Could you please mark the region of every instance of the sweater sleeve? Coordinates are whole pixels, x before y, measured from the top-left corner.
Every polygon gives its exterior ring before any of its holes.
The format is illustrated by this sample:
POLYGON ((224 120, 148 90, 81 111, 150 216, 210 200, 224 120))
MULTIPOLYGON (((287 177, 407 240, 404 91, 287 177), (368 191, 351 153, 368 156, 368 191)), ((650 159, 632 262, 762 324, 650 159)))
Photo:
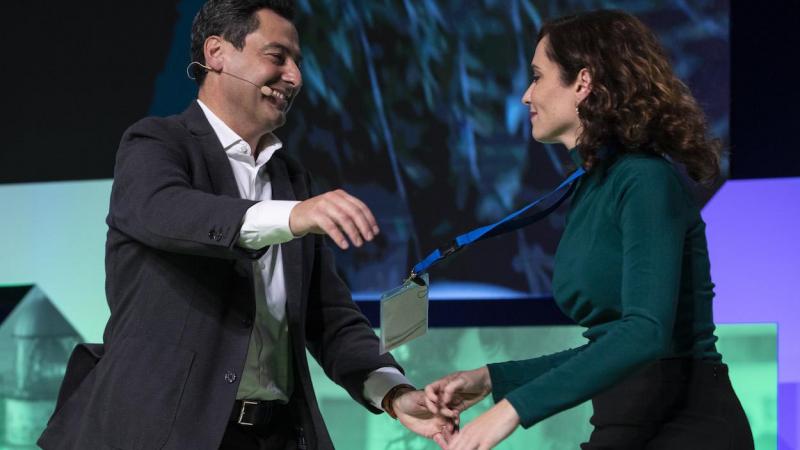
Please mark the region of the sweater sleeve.
POLYGON ((525 360, 504 362, 506 363, 487 364, 487 367, 489 371, 492 384, 492 395, 495 402, 501 401, 507 394, 559 365, 570 358, 586 346, 582 346, 577 348, 525 360))
POLYGON ((526 378, 525 382, 504 395, 519 414, 522 426, 527 428, 548 417, 585 401, 618 382, 640 367, 666 354, 670 346, 679 290, 683 245, 687 221, 688 201, 682 186, 669 164, 662 160, 638 158, 629 161, 615 180, 614 205, 621 233, 622 257, 621 318, 601 325, 604 332, 589 336, 590 342, 579 350, 557 355, 537 363, 507 363, 494 369, 492 373, 503 373, 502 380, 526 378), (548 365, 553 367, 542 372, 548 365))

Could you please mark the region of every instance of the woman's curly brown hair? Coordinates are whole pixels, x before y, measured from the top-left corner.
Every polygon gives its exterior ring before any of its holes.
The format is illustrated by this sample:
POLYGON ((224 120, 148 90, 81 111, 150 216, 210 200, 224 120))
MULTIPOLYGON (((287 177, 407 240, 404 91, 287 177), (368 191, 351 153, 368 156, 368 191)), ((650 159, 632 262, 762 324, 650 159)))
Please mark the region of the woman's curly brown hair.
POLYGON ((708 126, 703 112, 685 84, 674 74, 665 52, 653 32, 635 17, 622 11, 601 10, 565 17, 546 23, 540 31, 537 40, 548 37, 547 56, 560 66, 562 83, 572 85, 581 70, 586 68, 591 75, 591 93, 577 106, 582 127, 578 141, 581 154, 589 167, 597 162, 597 152, 603 145, 614 145, 621 152, 646 152, 665 155, 684 164, 689 175, 696 181, 709 182, 719 175, 720 141, 708 137, 708 126))

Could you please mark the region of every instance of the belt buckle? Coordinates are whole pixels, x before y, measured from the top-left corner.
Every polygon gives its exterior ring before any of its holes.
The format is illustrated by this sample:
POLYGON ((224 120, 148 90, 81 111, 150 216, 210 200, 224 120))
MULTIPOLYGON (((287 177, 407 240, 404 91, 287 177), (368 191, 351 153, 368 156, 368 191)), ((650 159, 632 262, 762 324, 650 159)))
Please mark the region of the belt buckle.
POLYGON ((251 401, 243 400, 242 402, 242 406, 240 412, 237 422, 239 425, 252 426, 256 424, 253 422, 247 422, 243 421, 245 412, 247 405, 258 405, 258 401, 251 401))

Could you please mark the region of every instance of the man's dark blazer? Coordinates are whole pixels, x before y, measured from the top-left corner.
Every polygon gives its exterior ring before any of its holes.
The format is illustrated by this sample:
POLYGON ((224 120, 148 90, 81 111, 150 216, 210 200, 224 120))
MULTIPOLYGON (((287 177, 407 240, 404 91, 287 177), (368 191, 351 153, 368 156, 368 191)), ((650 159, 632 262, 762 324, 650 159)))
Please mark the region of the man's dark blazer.
MULTIPOLYGON (((218 449, 240 384, 255 313, 251 261, 264 253, 246 251, 235 246, 244 214, 255 202, 240 198, 228 157, 196 101, 180 115, 163 118, 146 118, 126 130, 118 152, 108 218, 106 254, 106 292, 111 315, 104 333, 104 345, 80 345, 71 357, 55 411, 38 443, 45 449, 218 449)), ((295 381, 291 402, 304 429, 310 450, 333 448, 314 395, 305 354, 306 347, 332 380, 344 387, 355 400, 377 413, 362 396, 363 382, 372 369, 398 365, 389 355, 379 356, 377 339, 369 324, 352 301, 348 289, 336 273, 332 253, 321 235, 309 235, 281 244, 286 283, 287 307, 295 381)), ((275 199, 307 199, 311 180, 305 170, 282 150, 272 156, 268 168, 275 199)))

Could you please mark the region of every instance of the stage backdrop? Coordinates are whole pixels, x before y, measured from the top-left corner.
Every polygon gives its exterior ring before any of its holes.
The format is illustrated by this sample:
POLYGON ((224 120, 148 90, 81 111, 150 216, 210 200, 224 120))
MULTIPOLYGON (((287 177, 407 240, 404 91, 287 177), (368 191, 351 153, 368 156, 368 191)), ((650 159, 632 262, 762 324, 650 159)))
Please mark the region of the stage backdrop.
MULTIPOLYGON (((421 256, 463 231, 499 218, 557 184, 570 169, 564 149, 532 142, 526 109, 519 100, 530 80, 529 66, 536 33, 545 19, 592 8, 620 8, 636 14, 658 33, 675 66, 707 112, 714 134, 728 146, 730 99, 729 3, 725 1, 550 1, 514 0, 454 1, 344 1, 300 0, 297 24, 306 62, 303 68, 305 85, 280 135, 287 150, 307 164, 322 190, 341 187, 363 199, 375 212, 384 233, 376 244, 337 254, 340 271, 361 301, 368 302, 400 280, 421 256)), ((44 320, 4 324, 17 362, 4 382, 10 406, 21 390, 45 398, 22 414, 4 414, 5 442, 26 440, 40 425, 63 363, 56 363, 76 340, 99 341, 107 315, 103 291, 104 222, 117 142, 126 127, 147 114, 165 115, 180 112, 197 95, 194 83, 186 77, 190 24, 201 0, 160 0, 156 2, 95 2, 18 6, 3 18, 11 36, 24 36, 25 45, 12 47, 10 60, 17 62, 7 104, 16 105, 12 119, 2 122, 7 147, 0 154, 0 263, 1 305, 21 318, 35 310, 44 320), (20 376, 39 372, 42 385, 34 388, 20 376), (45 348, 47 358, 24 359, 32 350, 45 348), (13 309, 24 296, 33 307, 13 309)), ((786 238, 799 215, 794 196, 799 184, 789 178, 768 185, 737 182, 724 187, 706 211, 714 277, 720 287, 716 311, 724 322, 782 322, 778 339, 799 328, 789 312, 796 297, 788 286, 799 253, 786 238), (738 198, 755 189, 784 205, 782 216, 753 223, 738 198), (723 251, 735 248, 753 228, 771 239, 732 257, 723 251), (761 283, 744 283, 741 269, 758 268, 761 283), (781 260, 770 259, 780 249, 781 260)), ((504 299, 549 304, 552 257, 563 226, 563 208, 540 225, 479 245, 432 273, 435 301, 471 298, 482 304, 504 299)), ((396 354, 409 365, 416 383, 424 383, 445 372, 504 358, 522 358, 572 345, 578 339, 576 329, 484 329, 478 319, 468 327, 439 331, 396 354), (443 341, 460 348, 478 339, 481 351, 451 355, 431 364, 443 341)), ((743 396, 760 448, 775 448, 774 328, 722 328, 720 347, 732 364, 745 361, 736 380, 743 396)), ((424 448, 423 444, 375 418, 363 419, 327 385, 319 381, 323 405, 340 448, 383 448, 372 441, 379 436, 404 436, 389 448, 424 448), (363 433, 349 434, 357 426, 363 433)), ((800 375, 791 345, 781 346, 781 448, 796 448, 797 386, 800 375)), ((564 448, 563 427, 545 424, 526 434, 543 448, 564 448)), ((585 424, 586 405, 560 418, 566 424, 585 424)), ((501 324, 507 311, 498 307, 489 321, 501 324)), ((750 209, 764 205, 759 196, 747 197, 750 209)), ((506 448, 529 448, 517 439, 506 448)), ((706 201, 714 190, 699 194, 706 201)))

